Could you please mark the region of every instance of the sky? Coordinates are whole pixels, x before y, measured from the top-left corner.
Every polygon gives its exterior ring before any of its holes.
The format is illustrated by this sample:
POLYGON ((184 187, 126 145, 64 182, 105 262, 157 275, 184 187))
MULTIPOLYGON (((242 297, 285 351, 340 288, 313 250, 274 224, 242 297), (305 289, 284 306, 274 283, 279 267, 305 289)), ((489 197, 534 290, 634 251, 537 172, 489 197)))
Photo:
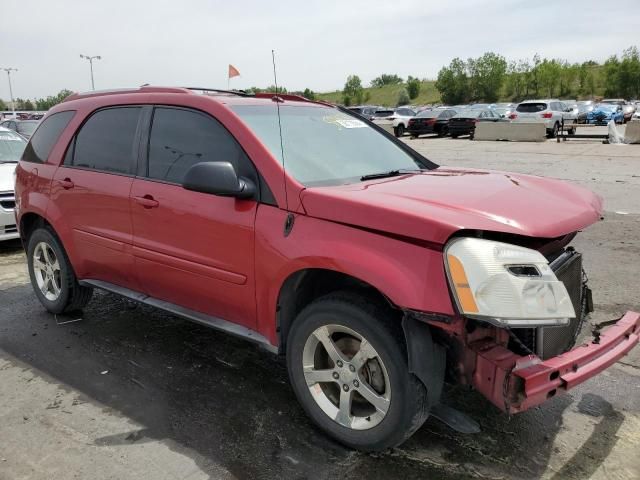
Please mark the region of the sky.
MULTIPOLYGON (((530 58, 537 52, 544 57, 563 58, 573 62, 591 59, 602 61, 632 45, 640 45, 640 0, 593 1, 589 0, 461 0, 451 1, 401 0, 344 0, 340 1, 292 0, 269 1, 167 0, 4 0, 0 1, 0 67, 19 68, 12 75, 14 97, 31 98, 52 95, 65 88, 74 91, 91 90, 89 63, 79 54, 102 56, 94 63, 95 89, 138 86, 144 84, 227 88, 227 64, 233 64, 242 75, 231 80, 231 89, 273 85, 271 50, 275 49, 279 84, 291 90, 331 91, 342 88, 348 75, 357 74, 366 85, 381 72, 435 79, 440 68, 456 57, 470 58, 491 50, 509 59, 530 58)), ((9 89, 5 72, 0 70, 0 99, 9 100, 9 89)))

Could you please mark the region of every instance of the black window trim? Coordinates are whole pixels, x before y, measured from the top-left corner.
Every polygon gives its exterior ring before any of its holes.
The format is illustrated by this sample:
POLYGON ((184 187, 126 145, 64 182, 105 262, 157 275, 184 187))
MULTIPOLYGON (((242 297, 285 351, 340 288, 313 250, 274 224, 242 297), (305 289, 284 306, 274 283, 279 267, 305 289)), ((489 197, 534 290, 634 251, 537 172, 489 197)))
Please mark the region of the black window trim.
POLYGON ((121 104, 116 105, 111 105, 94 110, 84 118, 80 125, 76 128, 62 158, 61 167, 85 171, 97 172, 107 174, 132 178, 136 177, 136 172, 138 167, 139 159, 140 139, 142 126, 142 121, 144 108, 148 106, 143 104, 121 104), (77 136, 89 119, 99 112, 111 109, 119 109, 122 108, 141 108, 134 138, 133 152, 137 152, 137 154, 133 155, 130 173, 124 173, 88 167, 72 165, 64 163, 71 148, 71 158, 73 163, 75 155, 75 149, 77 136))
POLYGON ((208 112, 196 108, 167 104, 155 104, 151 105, 147 105, 148 109, 141 115, 144 120, 143 128, 141 133, 140 144, 138 151, 138 165, 136 177, 142 180, 158 183, 182 187, 181 183, 148 177, 150 138, 153 119, 156 109, 168 109, 181 110, 199 114, 218 123, 229 135, 242 151, 253 168, 257 179, 256 186, 257 192, 253 200, 256 202, 278 207, 277 203, 271 189, 253 161, 242 145, 223 123, 208 112))

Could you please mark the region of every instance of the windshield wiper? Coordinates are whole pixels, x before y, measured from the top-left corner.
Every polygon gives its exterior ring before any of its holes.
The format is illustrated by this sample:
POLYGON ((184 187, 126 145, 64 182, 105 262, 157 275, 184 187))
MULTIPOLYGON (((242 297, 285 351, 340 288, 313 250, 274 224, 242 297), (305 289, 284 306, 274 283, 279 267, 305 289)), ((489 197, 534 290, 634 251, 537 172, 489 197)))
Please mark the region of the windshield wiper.
POLYGON ((361 176, 359 180, 364 181, 374 179, 388 178, 406 174, 418 173, 428 170, 426 169, 397 169, 393 170, 371 174, 361 176))

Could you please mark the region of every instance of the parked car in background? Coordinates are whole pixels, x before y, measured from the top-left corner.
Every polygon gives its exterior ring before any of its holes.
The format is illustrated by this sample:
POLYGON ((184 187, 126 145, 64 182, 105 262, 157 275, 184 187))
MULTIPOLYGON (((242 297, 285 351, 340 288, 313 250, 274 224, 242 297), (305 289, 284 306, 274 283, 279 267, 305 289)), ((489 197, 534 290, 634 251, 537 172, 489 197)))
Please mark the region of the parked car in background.
POLYGON ((393 132, 396 137, 400 137, 405 134, 409 119, 416 116, 417 112, 411 108, 405 107, 399 107, 394 110, 377 111, 372 121, 386 129, 393 132))
POLYGON ((371 120, 374 118, 377 111, 384 110, 384 107, 376 106, 356 106, 352 107, 348 107, 349 110, 359 115, 364 117, 369 120, 371 120))
POLYGON ((511 113, 515 112, 515 110, 517 106, 517 104, 511 103, 496 103, 498 104, 493 104, 489 107, 498 112, 502 117, 503 114, 505 118, 508 118, 511 113))
MULTIPOLYGON (((570 111, 565 111, 570 108, 566 106, 559 100, 555 99, 545 99, 541 100, 530 100, 522 102, 516 107, 516 111, 509 118, 515 122, 540 122, 545 123, 547 134, 551 138, 556 136, 564 119, 565 124, 573 122, 577 124, 577 117, 570 111)), ((575 134, 575 128, 567 130, 569 134, 575 134)))
POLYGON ((478 109, 472 108, 468 108, 456 114, 450 118, 448 125, 449 134, 453 138, 457 138, 462 135, 469 135, 471 139, 473 139, 477 122, 497 122, 502 120, 502 118, 498 112, 491 108, 478 109))
POLYGON ((15 120, 11 119, 0 122, 0 127, 8 128, 15 131, 25 138, 25 139, 29 139, 35 131, 37 127, 40 122, 37 120, 15 120))
POLYGON ((582 124, 586 124, 588 115, 594 109, 595 103, 590 100, 588 101, 581 101, 577 102, 578 112, 576 116, 578 123, 582 124))
MULTIPOLYGON (((528 410, 564 393, 617 362, 639 342, 640 314, 630 311, 592 339, 582 339, 574 349, 585 316, 593 309, 581 254, 569 245, 577 234, 602 218, 603 198, 576 184, 521 174, 439 166, 394 137, 382 134, 354 113, 284 93, 276 111, 271 94, 220 93, 206 96, 181 88, 143 87, 121 91, 74 94, 52 108, 29 142, 16 170, 16 213, 35 299, 51 314, 77 311, 87 306, 96 288, 244 338, 284 358, 292 389, 309 418, 324 432, 351 448, 380 451, 398 445, 410 437, 434 410, 447 413, 443 381, 473 386, 496 407, 509 415, 528 410)), ((253 391, 245 400, 254 408, 282 397, 253 391)), ((240 371, 229 386, 212 375, 211 384, 221 388, 248 388, 240 371)), ((241 366, 246 370, 261 368, 265 359, 253 354, 241 366)), ((280 382, 282 373, 266 371, 264 382, 280 382)), ((462 417, 455 411, 444 417, 451 424, 462 417)), ((100 303, 115 301, 113 296, 101 296, 100 303)))
POLYGON ((14 210, 15 205, 14 184, 14 172, 17 165, 27 144, 25 139, 12 130, 0 126, 0 241, 18 238, 19 234, 16 225, 14 210))
POLYGON ((623 123, 628 122, 632 117, 636 109, 635 105, 623 99, 603 99, 600 103, 600 105, 610 104, 611 105, 616 105, 620 107, 623 115, 623 123))
POLYGON ((600 103, 594 107, 594 109, 587 115, 587 124, 606 125, 612 120, 617 124, 621 124, 625 122, 622 106, 614 103, 600 103))
POLYGON ((429 110, 420 112, 416 117, 409 119, 407 129, 412 138, 416 138, 421 135, 426 134, 436 134, 440 136, 446 136, 448 132, 448 123, 450 118, 454 116, 457 112, 450 108, 438 108, 440 109, 429 110))

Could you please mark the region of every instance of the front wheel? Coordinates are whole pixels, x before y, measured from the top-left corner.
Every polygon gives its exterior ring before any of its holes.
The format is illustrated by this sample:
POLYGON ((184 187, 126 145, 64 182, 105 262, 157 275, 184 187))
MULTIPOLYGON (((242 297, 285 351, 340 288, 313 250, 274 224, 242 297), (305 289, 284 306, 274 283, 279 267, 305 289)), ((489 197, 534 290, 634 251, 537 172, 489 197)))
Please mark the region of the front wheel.
POLYGON ((420 427, 428 415, 427 393, 423 384, 408 370, 406 349, 399 323, 393 322, 389 310, 354 294, 340 293, 326 296, 308 305, 297 317, 288 337, 287 352, 287 363, 290 380, 297 398, 308 415, 321 429, 345 445, 365 451, 379 451, 400 444, 420 427))
POLYGON ((29 237, 27 249, 28 263, 28 269, 32 286, 41 304, 51 313, 58 314, 82 309, 90 300, 93 292, 92 288, 80 286, 77 281, 71 265, 61 244, 55 235, 48 228, 38 228, 29 237))
POLYGON ((400 124, 394 129, 395 136, 398 137, 398 138, 403 136, 405 132, 405 130, 404 125, 400 124))

